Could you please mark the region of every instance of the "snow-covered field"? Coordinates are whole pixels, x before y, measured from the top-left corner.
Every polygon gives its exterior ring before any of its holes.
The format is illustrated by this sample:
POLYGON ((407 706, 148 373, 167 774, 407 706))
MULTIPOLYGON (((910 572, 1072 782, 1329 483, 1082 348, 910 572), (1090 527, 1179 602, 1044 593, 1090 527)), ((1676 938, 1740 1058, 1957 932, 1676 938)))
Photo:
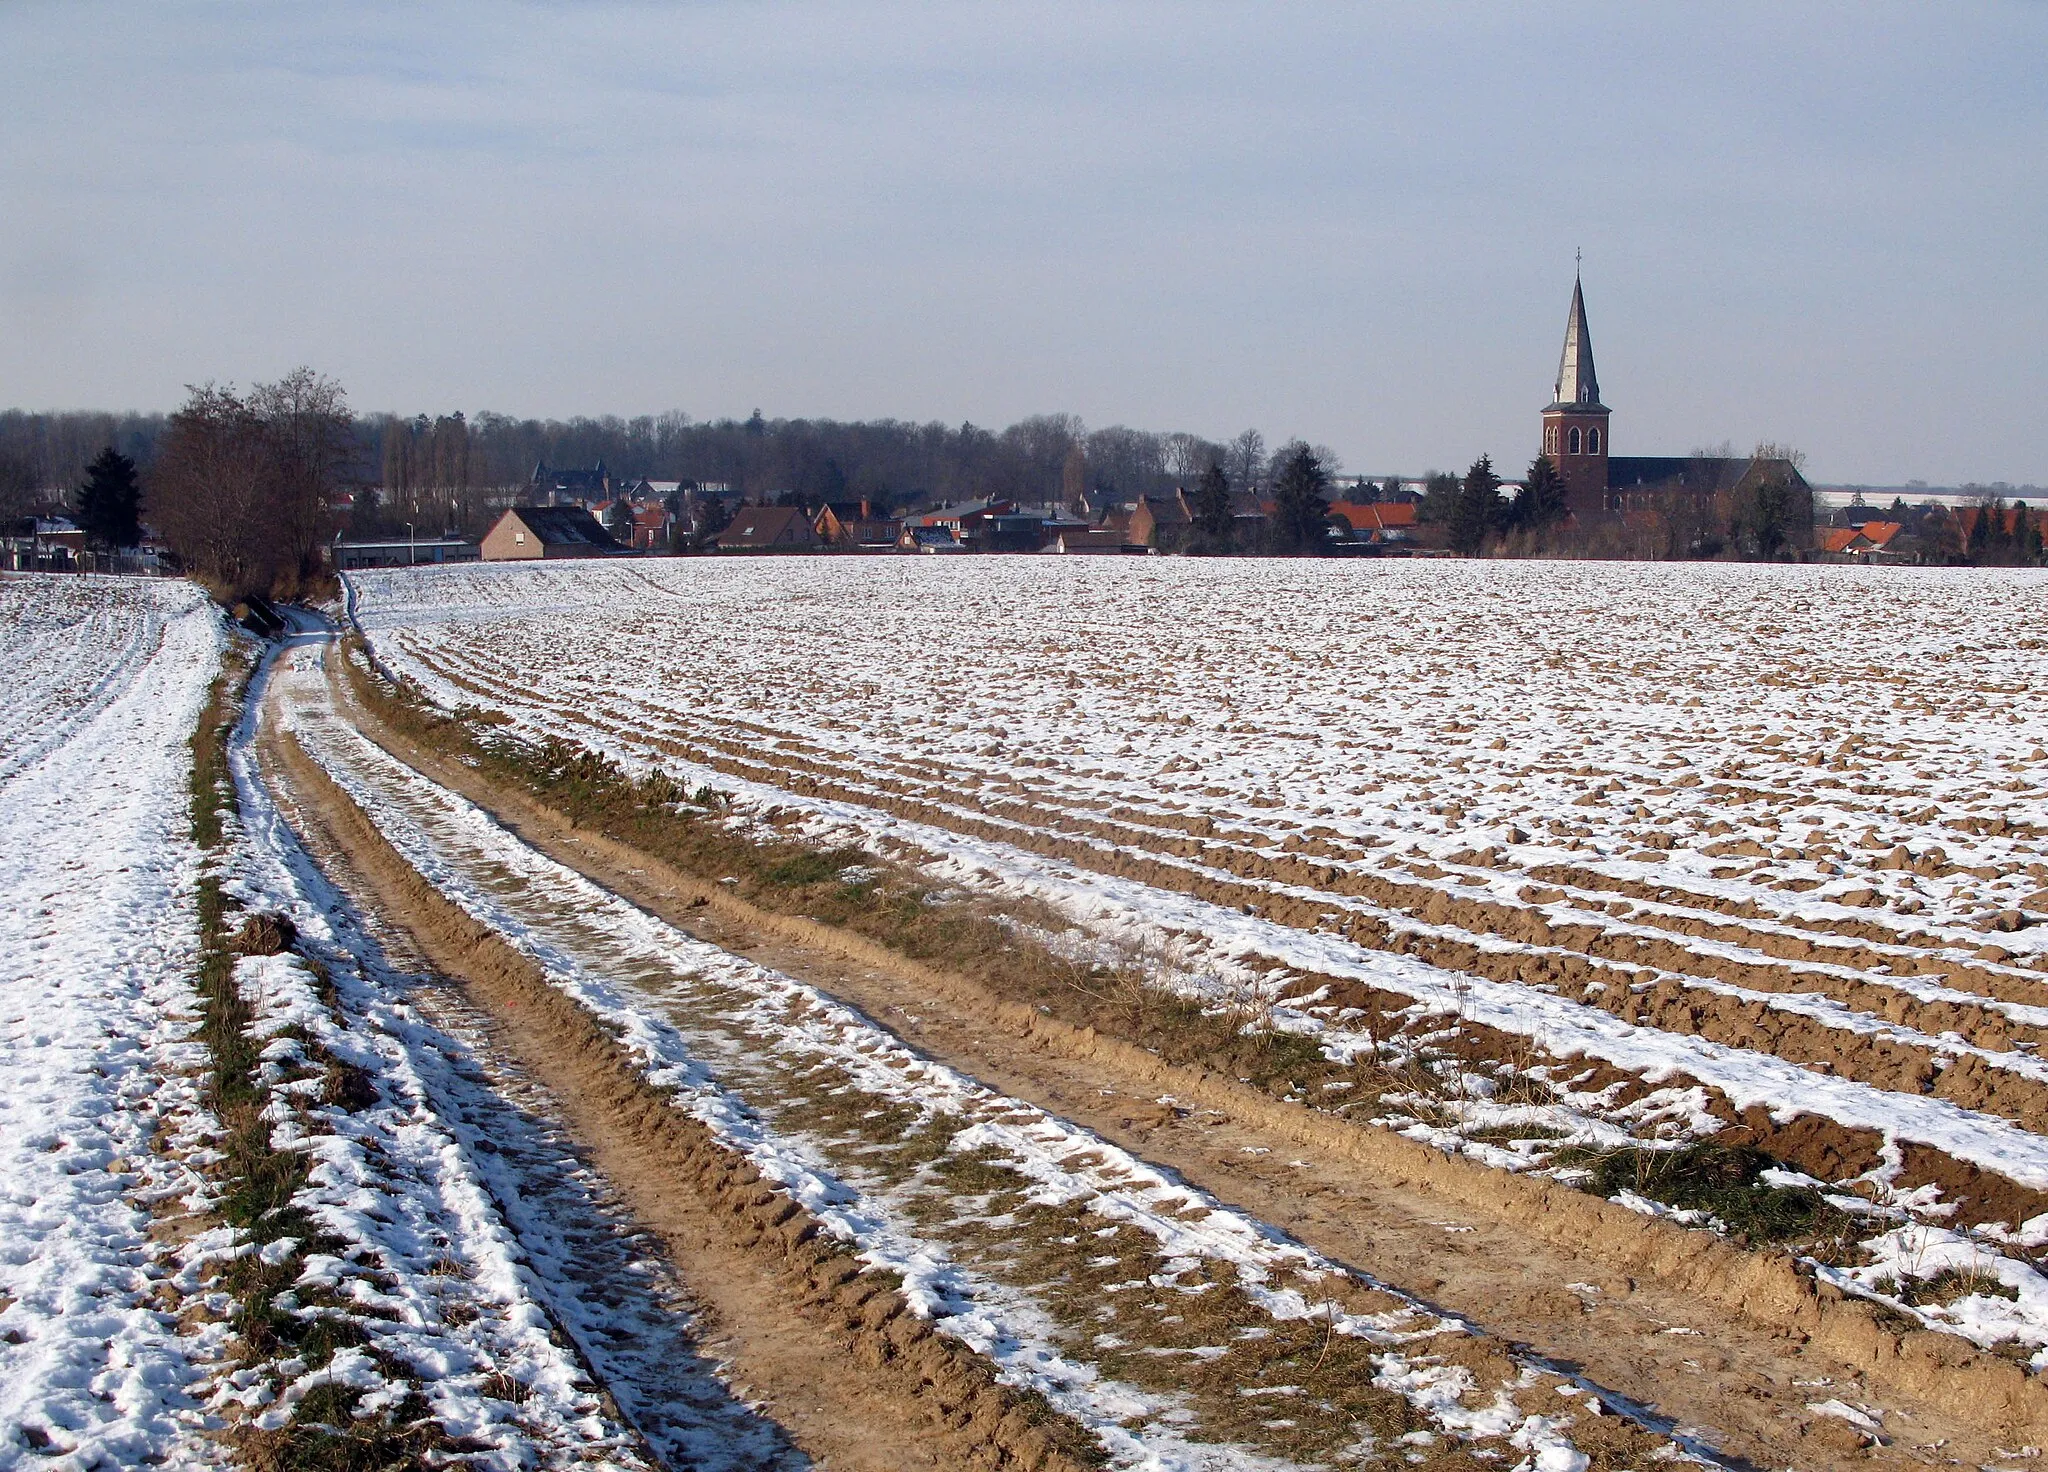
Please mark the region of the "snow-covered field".
POLYGON ((643 1432, 669 1464, 714 1468, 786 1465, 775 1428, 732 1397, 708 1364, 688 1365, 687 1320, 657 1306, 594 1302, 562 1268, 601 1209, 566 1145, 553 1148, 465 1068, 465 1049, 405 1005, 407 985, 302 853, 254 769, 246 724, 230 754, 240 804, 217 851, 191 838, 191 739, 228 641, 225 620, 197 586, 173 581, 0 576, 0 1005, 0 1467, 231 1466, 227 1429, 281 1430, 317 1395, 327 1417, 339 1392, 345 1421, 391 1412, 482 1467, 644 1466, 643 1432), (241 907, 290 915, 300 932, 298 950, 240 958, 234 976, 254 1015, 270 1143, 309 1165, 288 1204, 319 1236, 227 1226, 226 1199, 240 1187, 208 1083, 210 1053, 201 1039, 199 884, 210 873, 241 907), (663 1356, 672 1403, 645 1417, 622 1384, 623 1420, 587 1369, 622 1330, 663 1356), (239 1320, 238 1279, 257 1263, 280 1277, 268 1308, 289 1326, 258 1341, 239 1320), (523 1190, 515 1162, 537 1156, 554 1178, 523 1190))
POLYGON ((170 1243, 151 1238, 152 1216, 177 1217, 207 1197, 195 1164, 213 1133, 199 1086, 205 1051, 191 1039, 197 1016, 194 884, 200 855, 187 835, 188 740, 218 662, 223 636, 205 596, 186 583, 0 575, 0 961, 0 1468, 69 1454, 67 1465, 209 1464, 213 1459, 190 1435, 202 1417, 195 1390, 222 1350, 222 1331, 176 1321, 161 1290, 180 1267, 170 1243))
POLYGON ((1415 1020, 1453 1018, 1542 1049, 1548 1104, 1494 1105, 1500 1069, 1389 1123, 1509 1168, 1543 1168, 1561 1144, 1613 1144, 1612 1130, 1670 1144, 1744 1117, 1772 1147, 1816 1119, 1831 1130, 1799 1163, 1870 1223, 1862 1253, 1824 1269, 1905 1311, 1983 1342, 2048 1346, 2048 1284, 2029 1263, 2048 1243, 2048 1063, 2036 1055, 2048 1014, 2048 802, 2041 575, 1865 569, 1430 563, 737 559, 441 569, 354 578, 358 615, 379 656, 445 702, 501 709, 521 732, 559 734, 734 795, 743 813, 803 812, 815 832, 917 857, 948 883, 1052 901, 1095 941, 1171 949, 1174 984, 1219 997, 1263 990, 1280 1025, 1317 1035, 1334 1058, 1413 1041, 1368 1033, 1346 987, 1410 1000, 1415 1020), (1564 1059, 1596 1060, 1642 1086, 1575 1094, 1564 1059))
MULTIPOLYGON (((1036 1391, 1098 1436, 1113 1465, 1151 1472, 1219 1472, 1277 1465, 1253 1447, 1223 1443, 1181 1394, 1146 1389, 1109 1376, 1015 1274, 1035 1223, 1078 1264, 1077 1227, 1093 1234, 1100 1262, 1138 1273, 1105 1292, 1165 1299, 1159 1315, 1221 1287, 1243 1296, 1253 1321, 1179 1353, 1216 1361, 1291 1324, 1362 1344, 1372 1388, 1411 1407, 1414 1446, 1449 1438, 1514 1449, 1548 1472, 1583 1472, 1568 1428, 1587 1385, 1500 1354, 1490 1366, 1444 1354, 1473 1332, 1463 1322, 1342 1268, 1076 1126, 920 1057, 882 1028, 810 987, 679 932, 533 850, 466 801, 413 772, 323 709, 322 676, 302 657, 279 674, 296 685, 289 728, 412 866, 444 894, 543 965, 551 981, 612 1026, 654 1082, 808 1208, 865 1262, 900 1276, 914 1311, 993 1360, 1007 1381, 1036 1391), (966 1156, 1003 1172, 1018 1205, 1000 1212, 985 1203, 995 1187, 963 1198, 930 1174, 931 1161, 966 1156), (819 1114, 882 1118, 884 1139, 930 1134, 933 1147, 911 1172, 892 1171, 875 1138, 820 1126, 819 1114), (991 1267, 948 1241, 970 1225, 1003 1243, 991 1267), (935 1196, 950 1204, 944 1221, 919 1215, 935 1196), (1033 1210, 1067 1224, 1047 1229, 1033 1210)), ((1238 1393, 1306 1396, 1295 1384, 1261 1388, 1238 1393)), ((1371 1456, 1370 1437, 1345 1460, 1371 1456)), ((1269 1426, 1296 1432, 1293 1418, 1269 1426)))

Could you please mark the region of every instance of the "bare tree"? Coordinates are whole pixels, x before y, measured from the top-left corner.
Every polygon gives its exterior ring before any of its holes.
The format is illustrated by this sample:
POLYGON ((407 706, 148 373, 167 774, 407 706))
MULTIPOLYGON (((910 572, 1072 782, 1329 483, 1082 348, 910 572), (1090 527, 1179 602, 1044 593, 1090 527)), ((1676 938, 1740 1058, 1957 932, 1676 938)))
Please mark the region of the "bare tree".
POLYGON ((11 535, 13 524, 28 516, 33 507, 35 483, 34 467, 26 456, 0 450, 0 526, 6 527, 11 535))
POLYGON ((275 383, 253 387, 247 405, 260 426, 264 462, 264 500, 277 555, 272 574, 288 597, 296 594, 301 583, 318 575, 320 549, 331 518, 331 504, 340 487, 353 450, 352 420, 341 384, 302 366, 275 383))
POLYGON ((1230 443, 1225 465, 1233 489, 1241 493, 1249 493, 1257 489, 1266 466, 1265 440, 1256 429, 1247 429, 1230 443))
POLYGON ((1198 481, 1212 464, 1221 462, 1228 454, 1227 447, 1190 433, 1176 432, 1162 436, 1165 470, 1180 485, 1191 485, 1198 481))
POLYGON ((317 572, 331 504, 354 448, 352 425, 341 386, 303 367, 273 384, 256 386, 246 397, 212 383, 188 389, 189 399, 169 422, 148 487, 147 504, 156 529, 196 573, 224 597, 267 591, 293 597, 317 572))
POLYGON ((148 484, 146 502, 151 522, 191 571, 225 598, 268 585, 269 560, 262 515, 265 458, 255 414, 233 387, 188 386, 188 400, 171 418, 159 448, 158 462, 148 484))

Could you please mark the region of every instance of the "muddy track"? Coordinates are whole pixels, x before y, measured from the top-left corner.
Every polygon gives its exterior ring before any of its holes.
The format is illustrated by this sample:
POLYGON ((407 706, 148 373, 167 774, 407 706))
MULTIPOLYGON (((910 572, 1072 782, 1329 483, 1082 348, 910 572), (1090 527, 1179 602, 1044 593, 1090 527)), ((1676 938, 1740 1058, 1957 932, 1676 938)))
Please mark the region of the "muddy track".
POLYGON ((1887 1424, 1902 1448, 1942 1441, 1985 1448, 2017 1426, 2048 1426, 2048 1399, 2016 1368, 1941 1334, 1889 1334, 1863 1306, 1820 1295, 1782 1259, 1743 1253, 1704 1234, 1671 1228, 1563 1188, 1489 1171, 1390 1134, 1278 1102, 1209 1073, 1170 1066, 1134 1047, 1061 1024, 818 924, 765 913, 634 851, 572 827, 521 794, 488 788, 474 772, 435 757, 379 725, 336 690, 351 720, 395 757, 483 806, 529 843, 678 926, 846 996, 934 1052, 1004 1089, 1090 1126, 1291 1230, 1314 1247, 1405 1285, 1587 1371, 1602 1383, 1691 1424, 1712 1428, 1718 1445, 1761 1462, 1825 1465, 1836 1455, 1800 1432, 1816 1424, 1805 1408, 1822 1384, 1887 1401, 1901 1412, 1887 1424), (1306 1191, 1285 1157, 1309 1149, 1317 1154, 1316 1187, 1306 1191), (1163 1109, 1153 1100, 1166 1093, 1194 1112, 1163 1109))
POLYGON ((332 845, 346 851, 380 913, 407 933, 422 955, 488 1012, 500 1038, 539 1084, 636 1220, 661 1238, 679 1275, 715 1325, 721 1354, 800 1446, 827 1466, 879 1471, 914 1466, 1078 1470, 1087 1464, 1061 1449, 1089 1445, 1087 1433, 1000 1385, 988 1361, 934 1332, 893 1289, 848 1256, 804 1208, 650 1084, 615 1040, 546 980, 534 963, 444 898, 403 860, 339 788, 286 735, 265 741, 264 755, 332 845))

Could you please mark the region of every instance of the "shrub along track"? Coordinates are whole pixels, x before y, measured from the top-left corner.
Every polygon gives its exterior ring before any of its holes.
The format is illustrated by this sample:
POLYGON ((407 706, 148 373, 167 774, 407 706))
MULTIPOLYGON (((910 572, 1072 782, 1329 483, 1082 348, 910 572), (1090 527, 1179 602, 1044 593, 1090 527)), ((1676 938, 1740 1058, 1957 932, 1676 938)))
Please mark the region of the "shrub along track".
POLYGON ((1849 1451, 1840 1424, 1809 1416, 1808 1403, 1838 1395, 1887 1406, 1897 1452, 1939 1443, 1989 1456, 1992 1441, 2020 1426, 2047 1425, 2037 1391, 2014 1366, 1975 1354, 1948 1336, 1889 1332, 1864 1305, 1838 1302, 1776 1260, 1650 1221, 1579 1193, 1474 1167, 1382 1131, 1345 1124, 1013 1003, 958 975, 922 966, 846 931, 750 906, 727 890, 587 829, 393 729, 348 696, 337 676, 335 697, 362 730, 399 759, 491 811, 529 843, 671 922, 853 1000, 932 1051, 1006 1090, 1077 1120, 1282 1224, 1313 1246, 1394 1282, 1403 1282, 1557 1357, 1583 1364, 1598 1381, 1710 1432, 1721 1447, 1762 1462, 1822 1465, 1849 1451), (1304 1149, 1315 1153, 1312 1171, 1283 1161, 1304 1149), (1180 1109, 1153 1102, 1167 1092, 1180 1109))
POLYGON ((916 1466, 1074 1470, 1091 1464, 1085 1432, 997 1382, 989 1365, 909 1312, 903 1298, 853 1261, 800 1205, 651 1085, 608 1032, 546 980, 535 963, 453 905, 405 863, 347 796, 286 736, 265 739, 262 752, 326 847, 346 852, 351 870, 373 891, 363 897, 410 937, 422 955, 489 1011, 496 1035, 546 1091, 570 1129, 640 1222, 663 1240, 684 1281, 705 1307, 736 1373, 806 1450, 834 1467, 888 1469, 916 1466))

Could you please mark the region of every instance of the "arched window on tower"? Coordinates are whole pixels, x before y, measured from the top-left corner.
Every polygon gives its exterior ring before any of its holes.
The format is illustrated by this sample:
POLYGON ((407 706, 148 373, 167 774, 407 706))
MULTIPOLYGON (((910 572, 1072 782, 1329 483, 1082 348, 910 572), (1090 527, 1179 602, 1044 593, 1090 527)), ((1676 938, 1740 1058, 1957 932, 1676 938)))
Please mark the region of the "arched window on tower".
POLYGON ((1588 429, 1587 434, 1587 453, 1596 455, 1600 453, 1600 431, 1597 427, 1588 429))
POLYGON ((1569 453, 1578 454, 1581 450, 1581 430, 1576 426, 1572 426, 1569 431, 1568 441, 1569 453))

